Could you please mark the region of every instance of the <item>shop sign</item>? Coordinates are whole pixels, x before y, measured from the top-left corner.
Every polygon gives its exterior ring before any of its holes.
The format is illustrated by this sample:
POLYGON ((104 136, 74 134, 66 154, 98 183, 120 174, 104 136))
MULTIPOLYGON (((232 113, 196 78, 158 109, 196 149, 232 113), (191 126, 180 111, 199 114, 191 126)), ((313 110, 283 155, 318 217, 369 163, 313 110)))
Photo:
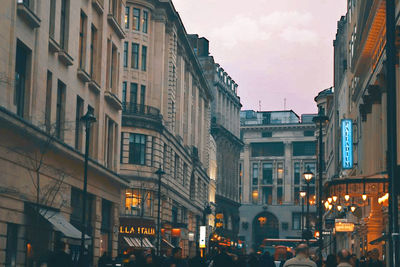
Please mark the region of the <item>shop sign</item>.
POLYGON ((200 226, 199 241, 199 248, 205 248, 206 246, 206 226, 200 226))
POLYGON ((353 167, 353 129, 352 120, 348 119, 343 119, 341 123, 342 139, 342 168, 345 169, 352 169, 353 167))
POLYGON ((134 219, 120 218, 120 222, 119 233, 123 235, 145 236, 154 236, 155 234, 155 226, 153 221, 141 219, 134 219))
POLYGON ((336 232, 353 232, 355 227, 354 223, 348 222, 340 222, 340 221, 335 223, 335 228, 336 232))

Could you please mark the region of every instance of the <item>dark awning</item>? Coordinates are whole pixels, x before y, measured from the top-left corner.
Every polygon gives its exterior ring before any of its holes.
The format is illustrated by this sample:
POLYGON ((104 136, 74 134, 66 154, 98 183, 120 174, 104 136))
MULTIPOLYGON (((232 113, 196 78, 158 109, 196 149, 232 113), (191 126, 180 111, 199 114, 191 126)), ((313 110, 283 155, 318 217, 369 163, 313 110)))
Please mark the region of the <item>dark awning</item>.
MULTIPOLYGON (((44 209, 40 209, 39 212, 45 219, 51 223, 54 229, 55 230, 61 232, 65 237, 77 240, 81 240, 81 231, 80 231, 74 227, 71 223, 67 221, 63 215, 56 211, 44 209)), ((88 240, 90 239, 90 236, 86 235, 85 234, 85 239, 88 240)))
POLYGON ((153 244, 145 237, 141 238, 131 237, 123 237, 125 241, 130 247, 139 248, 155 248, 153 244))
POLYGON ((168 246, 166 247, 175 248, 175 246, 170 243, 170 242, 165 239, 162 239, 162 243, 166 244, 168 246))
POLYGON ((382 235, 382 236, 376 239, 369 242, 369 244, 374 245, 379 243, 383 241, 387 241, 388 240, 388 236, 386 235, 382 235))

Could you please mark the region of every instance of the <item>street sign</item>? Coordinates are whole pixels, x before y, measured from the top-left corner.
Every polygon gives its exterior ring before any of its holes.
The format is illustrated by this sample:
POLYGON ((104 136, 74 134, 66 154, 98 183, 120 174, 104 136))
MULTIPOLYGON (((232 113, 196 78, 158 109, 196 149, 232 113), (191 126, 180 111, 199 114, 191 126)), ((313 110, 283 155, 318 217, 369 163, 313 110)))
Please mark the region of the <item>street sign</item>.
POLYGON ((335 228, 336 232, 353 232, 355 227, 354 223, 348 222, 336 222, 335 224, 335 228))
POLYGON ((206 226, 200 226, 200 231, 199 244, 199 248, 205 248, 206 246, 206 226))
POLYGON ((348 119, 344 119, 341 121, 341 125, 342 139, 341 137, 342 145, 342 168, 345 169, 352 169, 353 167, 353 129, 352 120, 348 119))

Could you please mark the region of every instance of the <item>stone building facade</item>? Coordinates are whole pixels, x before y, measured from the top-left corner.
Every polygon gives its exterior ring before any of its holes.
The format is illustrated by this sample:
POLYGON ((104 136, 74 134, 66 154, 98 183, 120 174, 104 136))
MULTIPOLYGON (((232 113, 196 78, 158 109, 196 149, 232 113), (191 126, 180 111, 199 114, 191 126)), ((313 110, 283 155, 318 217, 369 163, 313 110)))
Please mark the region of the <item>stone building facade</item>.
POLYGON ((19 0, 2 2, 0 14, 0 101, 0 167, 1 171, 0 208, 0 266, 32 266, 50 250, 61 249, 60 241, 67 242, 74 257, 78 256, 82 213, 83 168, 85 141, 84 124, 79 120, 88 110, 98 119, 91 128, 88 175, 88 207, 86 232, 90 239, 87 243, 90 261, 96 264, 98 258, 105 250, 115 257, 117 253, 117 235, 121 190, 127 183, 116 174, 119 168, 119 149, 121 124, 120 59, 122 40, 125 36, 122 26, 123 0, 96 0, 90 1, 52 0, 48 2, 19 0))
MULTIPOLYGON (((300 196, 299 191, 307 189, 303 174, 309 167, 312 172, 316 174, 316 158, 315 125, 312 121, 313 115, 302 115, 301 119, 294 111, 268 111, 256 112, 252 110, 241 111, 241 134, 244 144, 244 148, 240 155, 240 167, 239 194, 241 201, 240 214, 241 218, 240 229, 240 236, 245 239, 248 249, 253 248, 257 250, 266 238, 282 238, 297 239, 301 238, 302 223, 301 216, 303 202, 300 196)), ((315 178, 310 182, 310 223, 313 228, 315 224, 315 178)), ((303 217, 305 221, 305 213, 303 217)))
MULTIPOLYGON (((154 173, 161 167, 165 173, 162 177, 161 202, 162 250, 170 245, 183 247, 184 256, 193 256, 198 243, 199 226, 204 224, 206 205, 209 201, 209 165, 211 105, 212 95, 198 60, 192 50, 184 27, 178 14, 170 1, 154 1, 128 0, 125 9, 125 24, 126 38, 123 43, 122 70, 122 110, 121 168, 120 175, 131 182, 124 197, 125 208, 120 217, 133 223, 144 218, 155 224, 157 219, 157 202, 158 176, 154 173)), ((128 245, 120 238, 122 248, 128 245)), ((155 244, 155 235, 148 237, 155 244)))
POLYGON ((238 89, 238 85, 212 57, 209 52, 209 41, 205 38, 194 34, 189 37, 193 48, 202 66, 206 78, 211 88, 213 99, 211 106, 211 133, 216 143, 217 155, 217 176, 216 181, 217 187, 215 203, 216 205, 216 213, 218 217, 216 231, 221 236, 236 242, 238 237, 240 219, 239 212, 239 193, 238 189, 239 177, 239 163, 240 151, 243 144, 240 138, 240 110, 242 106, 240 102, 240 98, 237 93, 238 89))
MULTIPOLYGON (((325 192, 325 199, 337 193, 340 188, 339 184, 348 184, 350 200, 347 204, 343 199, 343 192, 338 201, 345 202, 347 207, 354 206, 356 212, 350 212, 348 207, 345 212, 337 212, 338 203, 333 204, 334 209, 326 211, 325 219, 332 220, 339 218, 345 219, 355 224, 354 234, 340 233, 334 235, 335 241, 328 245, 328 252, 335 251, 336 247, 347 248, 360 257, 375 248, 389 256, 387 243, 382 238, 382 233, 388 233, 388 208, 387 195, 388 191, 387 176, 387 107, 386 54, 386 1, 380 0, 368 2, 349 0, 346 15, 340 19, 334 44, 334 90, 328 94, 324 91, 320 92, 315 100, 319 108, 323 108, 330 119, 325 128, 325 157, 327 161, 325 192), (344 166, 342 156, 343 136, 341 123, 343 119, 351 120, 353 136, 350 148, 352 152, 353 164, 349 166, 344 166)), ((399 13, 399 3, 396 3, 396 19, 399 13)), ((396 66, 396 79, 399 79, 398 66, 396 66)), ((398 20, 396 24, 398 28, 400 24, 398 20)), ((397 99, 399 89, 397 84, 397 99)), ((330 240, 324 240, 328 244, 330 240)))

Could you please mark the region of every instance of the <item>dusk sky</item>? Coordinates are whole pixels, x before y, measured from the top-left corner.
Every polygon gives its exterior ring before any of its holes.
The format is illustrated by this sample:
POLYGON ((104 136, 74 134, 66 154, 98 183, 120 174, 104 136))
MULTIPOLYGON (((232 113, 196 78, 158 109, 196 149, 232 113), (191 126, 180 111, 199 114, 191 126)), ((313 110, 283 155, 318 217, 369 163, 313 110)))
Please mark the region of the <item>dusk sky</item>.
POLYGON ((346 0, 252 0, 248 1, 230 0, 172 0, 182 19, 188 33, 196 33, 210 41, 210 52, 216 60, 239 85, 239 94, 244 109, 259 110, 259 101, 261 101, 261 110, 282 110, 284 106, 284 98, 286 98, 286 109, 292 109, 299 114, 316 112, 316 106, 313 99, 319 91, 333 85, 333 41, 335 37, 337 22, 346 11, 346 0))

